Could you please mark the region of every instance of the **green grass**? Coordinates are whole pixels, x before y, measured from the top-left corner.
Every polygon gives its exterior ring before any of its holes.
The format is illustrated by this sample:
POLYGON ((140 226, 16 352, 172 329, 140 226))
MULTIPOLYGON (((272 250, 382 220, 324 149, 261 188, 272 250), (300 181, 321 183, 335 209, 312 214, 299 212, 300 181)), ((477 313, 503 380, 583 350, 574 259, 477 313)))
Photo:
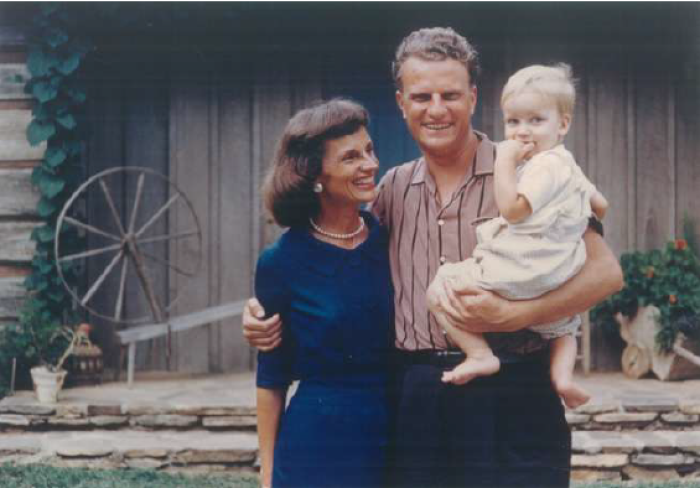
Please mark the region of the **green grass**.
POLYGON ((29 466, 15 467, 6 465, 0 467, 0 487, 5 488, 254 488, 258 487, 257 479, 251 475, 186 475, 162 473, 152 470, 98 470, 71 468, 58 468, 43 466, 29 466))
POLYGON ((688 481, 660 481, 650 482, 652 481, 636 482, 629 481, 623 482, 608 482, 586 483, 572 483, 571 488, 700 488, 700 480, 690 480, 688 481))
MULTIPOLYGON (((161 473, 154 470, 96 470, 72 468, 57 468, 37 465, 17 467, 6 465, 0 467, 0 488, 7 488, 258 488, 257 479, 252 475, 219 474, 205 475, 186 475, 161 473)), ((626 482, 571 483, 573 488, 700 488, 700 480, 691 481, 639 482, 635 484, 626 482)))

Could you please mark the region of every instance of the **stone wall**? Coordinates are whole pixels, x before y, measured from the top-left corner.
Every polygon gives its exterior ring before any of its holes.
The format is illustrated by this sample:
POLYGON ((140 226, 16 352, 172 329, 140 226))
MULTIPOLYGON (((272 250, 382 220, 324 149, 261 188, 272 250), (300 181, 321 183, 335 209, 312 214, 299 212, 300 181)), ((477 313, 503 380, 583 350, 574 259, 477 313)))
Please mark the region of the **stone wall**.
MULTIPOLYGON (((39 405, 30 396, 7 399, 0 407, 0 462, 40 462, 57 466, 140 467, 179 471, 245 471, 256 469, 257 448, 255 408, 250 406, 220 407, 171 406, 139 404, 60 403, 54 406, 39 405)), ((616 403, 594 403, 566 414, 572 430, 572 479, 582 481, 605 480, 700 479, 700 399, 677 401, 667 398, 629 398, 616 403)))
POLYGON ((580 481, 611 480, 700 479, 700 399, 680 401, 664 397, 655 398, 627 398, 617 403, 587 405, 567 414, 567 419, 573 431, 572 478, 580 481))

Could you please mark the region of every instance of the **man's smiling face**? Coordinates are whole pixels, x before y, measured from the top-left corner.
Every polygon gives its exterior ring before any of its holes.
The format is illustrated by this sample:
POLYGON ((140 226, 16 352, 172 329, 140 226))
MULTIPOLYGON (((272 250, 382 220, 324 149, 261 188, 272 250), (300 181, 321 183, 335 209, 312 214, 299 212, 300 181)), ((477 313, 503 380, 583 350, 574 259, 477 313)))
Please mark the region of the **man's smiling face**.
POLYGON ((450 59, 438 61, 424 60, 414 56, 405 61, 401 69, 401 89, 396 94, 398 104, 406 120, 409 131, 425 155, 442 158, 459 155, 467 143, 471 129, 471 119, 477 99, 477 88, 471 85, 468 70, 458 61, 450 59))

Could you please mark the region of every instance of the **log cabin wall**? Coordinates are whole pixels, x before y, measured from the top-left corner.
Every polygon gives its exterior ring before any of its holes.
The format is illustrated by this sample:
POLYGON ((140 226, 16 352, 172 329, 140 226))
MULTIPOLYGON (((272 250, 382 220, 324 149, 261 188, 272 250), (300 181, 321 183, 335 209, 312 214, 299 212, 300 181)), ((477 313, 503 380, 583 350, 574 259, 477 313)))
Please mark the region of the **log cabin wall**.
POLYGON ((31 187, 30 176, 33 167, 39 164, 46 146, 31 147, 26 138, 26 129, 31 119, 31 102, 23 90, 24 82, 17 78, 27 79, 25 37, 26 16, 24 9, 10 9, 5 5, 0 5, 0 327, 16 322, 19 308, 25 297, 23 282, 29 271, 29 266, 34 250, 34 245, 30 238, 31 231, 40 224, 35 209, 38 202, 38 193, 31 187))
MULTIPOLYGON (((468 37, 480 49, 484 71, 479 87, 479 104, 473 125, 498 140, 503 135, 498 98, 508 74, 528 64, 563 61, 572 65, 579 83, 575 118, 567 143, 586 173, 612 202, 605 224, 607 241, 618 255, 628 250, 654 248, 679 235, 684 213, 700 224, 698 113, 698 4, 439 4, 409 4, 315 6, 274 4, 239 9, 225 28, 213 21, 204 27, 194 22, 140 38, 115 40, 95 58, 87 77, 91 85, 90 107, 91 133, 87 162, 90 173, 116 165, 145 165, 166 174, 191 197, 205 234, 205 267, 199 276, 184 283, 176 274, 169 277, 165 295, 186 285, 187 294, 174 313, 183 313, 250 296, 256 257, 280 232, 261 211, 259 187, 281 129, 292 113, 314 99, 342 95, 353 96, 369 108, 373 118, 372 130, 383 170, 418 154, 394 105, 389 66, 393 51, 404 35, 421 26, 450 25, 468 37)), ((185 372, 239 371, 251 368, 255 360, 241 337, 237 319, 176 335, 173 368, 185 372)), ((619 369, 619 343, 594 328, 592 349, 594 370, 619 369)), ((140 369, 163 368, 163 341, 139 349, 140 369)), ((187 249, 162 249, 175 261, 188 259, 187 249)), ((160 205, 167 196, 156 189, 149 195, 151 205, 160 205)), ((124 187, 122 209, 128 211, 130 189, 124 187)), ((169 228, 178 229, 177 215, 169 228)))

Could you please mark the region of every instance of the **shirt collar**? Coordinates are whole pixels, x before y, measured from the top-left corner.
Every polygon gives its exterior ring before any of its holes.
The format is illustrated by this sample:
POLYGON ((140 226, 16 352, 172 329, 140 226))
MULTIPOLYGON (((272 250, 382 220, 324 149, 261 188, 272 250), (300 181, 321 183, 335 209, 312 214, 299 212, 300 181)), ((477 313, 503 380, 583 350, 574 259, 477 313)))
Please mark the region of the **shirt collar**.
MULTIPOLYGON (((472 168, 470 173, 465 180, 465 184, 473 176, 481 176, 493 174, 496 151, 496 147, 485 134, 479 131, 474 131, 479 141, 476 154, 475 164, 472 168)), ((426 183, 433 189, 434 183, 432 176, 428 173, 427 165, 425 158, 421 156, 417 162, 417 166, 411 181, 411 185, 426 183)))

